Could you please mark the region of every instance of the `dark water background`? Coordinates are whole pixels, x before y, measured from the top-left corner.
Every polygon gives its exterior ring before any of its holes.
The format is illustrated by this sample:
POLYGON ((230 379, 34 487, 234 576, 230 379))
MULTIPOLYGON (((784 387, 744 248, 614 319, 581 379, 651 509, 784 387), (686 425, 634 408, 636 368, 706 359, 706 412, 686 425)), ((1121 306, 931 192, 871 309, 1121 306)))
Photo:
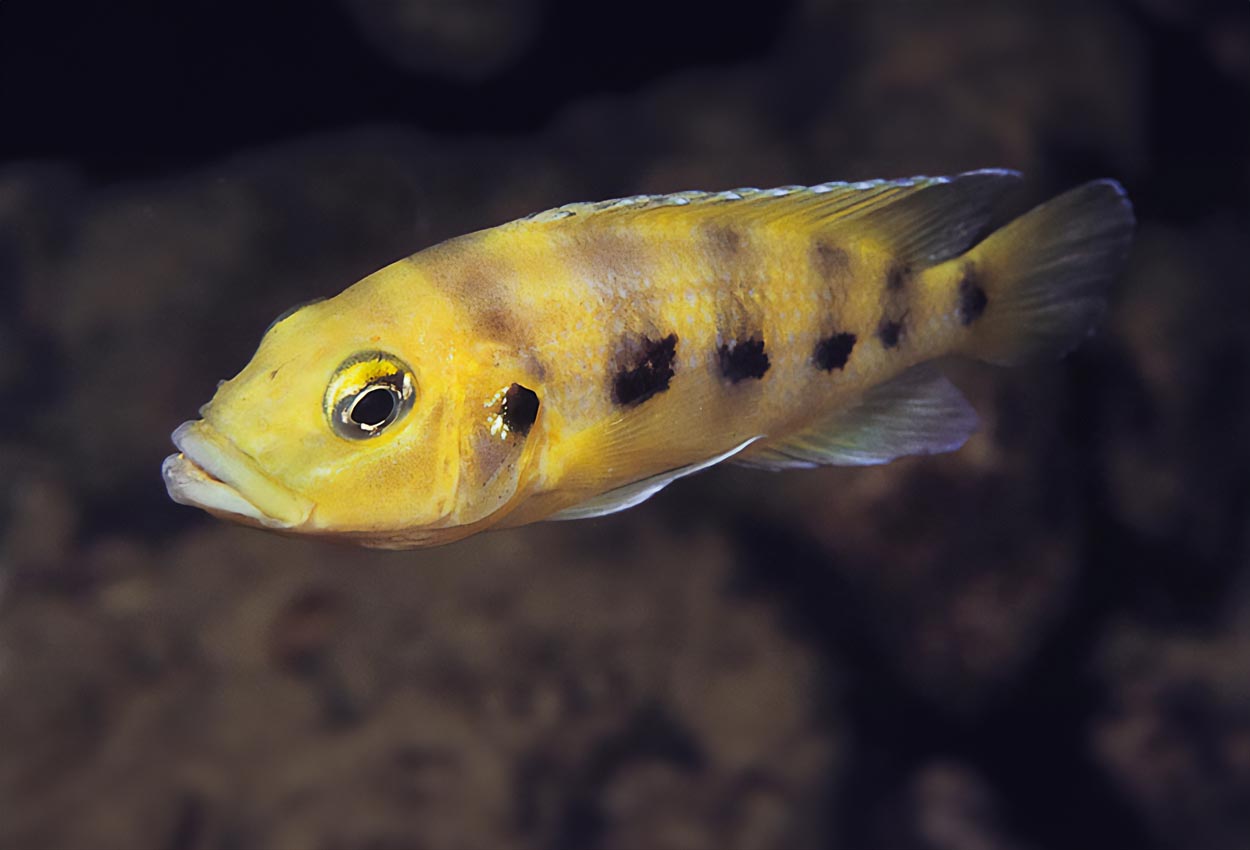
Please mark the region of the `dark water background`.
POLYGON ((1250 344, 1250 6, 1243 2, 775 2, 738 10, 728 3, 399 0, 54 4, 5 0, 0 22, 0 846, 195 848, 607 847, 1204 848, 1250 846, 1250 443, 1250 344), (986 419, 982 434, 955 456, 783 475, 728 469, 701 474, 622 516, 499 533, 440 550, 392 555, 286 540, 228 526, 168 502, 157 471, 171 431, 247 360, 266 323, 287 306, 329 292, 431 242, 556 204, 645 192, 954 172, 994 164, 1027 173, 1017 210, 1091 177, 1120 178, 1138 207, 1139 237, 1103 332, 1063 363, 1006 371, 968 365, 954 375, 986 419))

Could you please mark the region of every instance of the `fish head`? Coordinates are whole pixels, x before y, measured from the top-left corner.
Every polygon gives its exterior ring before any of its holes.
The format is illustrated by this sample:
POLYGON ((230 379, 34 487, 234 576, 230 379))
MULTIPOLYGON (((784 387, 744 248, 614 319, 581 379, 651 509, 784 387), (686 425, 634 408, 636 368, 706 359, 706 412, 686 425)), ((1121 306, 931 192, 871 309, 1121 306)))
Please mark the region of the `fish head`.
POLYGON ((251 361, 236 377, 222 383, 197 420, 182 424, 172 435, 179 452, 166 458, 162 472, 171 498, 233 521, 290 533, 344 538, 369 545, 400 547, 430 545, 466 536, 481 521, 510 502, 520 478, 517 433, 516 403, 508 416, 508 394, 501 375, 516 373, 507 355, 467 333, 461 309, 399 263, 330 298, 283 315, 268 329, 251 361), (478 458, 463 454, 483 447, 489 475, 478 458))

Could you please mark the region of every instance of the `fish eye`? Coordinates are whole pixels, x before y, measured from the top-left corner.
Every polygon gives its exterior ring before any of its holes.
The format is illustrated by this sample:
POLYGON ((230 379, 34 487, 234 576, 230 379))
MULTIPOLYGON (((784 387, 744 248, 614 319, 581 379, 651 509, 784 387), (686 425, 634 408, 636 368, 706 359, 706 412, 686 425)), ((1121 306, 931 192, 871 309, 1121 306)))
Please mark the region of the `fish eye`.
POLYGON ((387 386, 379 386, 370 388, 355 396, 347 412, 347 417, 354 423, 363 428, 377 429, 390 422, 398 408, 399 395, 394 388, 387 386))
POLYGON ((411 407, 415 396, 415 383, 410 369, 395 357, 382 352, 367 352, 348 359, 336 371, 327 389, 325 405, 331 427, 341 437, 357 440, 376 436, 405 415, 411 407))

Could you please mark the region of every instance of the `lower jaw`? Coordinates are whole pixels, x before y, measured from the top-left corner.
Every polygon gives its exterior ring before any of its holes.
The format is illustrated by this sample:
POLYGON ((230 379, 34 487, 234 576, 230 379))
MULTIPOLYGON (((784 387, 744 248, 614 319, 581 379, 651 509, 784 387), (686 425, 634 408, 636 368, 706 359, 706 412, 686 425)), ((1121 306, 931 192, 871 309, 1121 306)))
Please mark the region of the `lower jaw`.
POLYGON ((162 473, 170 498, 178 503, 200 508, 213 514, 245 523, 277 528, 290 527, 287 523, 264 514, 231 487, 208 474, 182 453, 169 455, 162 465, 162 473))
POLYGON ((177 502, 203 508, 212 513, 250 524, 277 529, 292 528, 305 524, 312 512, 312 502, 271 481, 251 458, 201 420, 185 423, 174 432, 173 439, 181 453, 168 456, 161 467, 170 497, 177 502))

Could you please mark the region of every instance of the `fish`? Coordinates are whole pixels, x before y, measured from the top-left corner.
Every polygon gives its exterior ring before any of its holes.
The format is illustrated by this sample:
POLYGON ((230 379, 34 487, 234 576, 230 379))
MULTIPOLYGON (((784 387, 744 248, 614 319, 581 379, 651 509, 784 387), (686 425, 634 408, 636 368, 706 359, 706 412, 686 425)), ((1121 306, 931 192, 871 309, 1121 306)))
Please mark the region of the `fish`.
POLYGON ((1135 224, 1131 203, 1120 184, 1108 178, 1082 184, 995 228, 995 210, 1022 179, 1015 170, 986 169, 950 176, 634 196, 601 202, 568 204, 435 245, 387 266, 334 296, 286 312, 268 327, 251 361, 172 435, 177 450, 161 466, 168 494, 175 501, 245 525, 387 548, 426 547, 538 521, 599 517, 638 505, 679 479, 724 462, 770 470, 885 463, 901 457, 955 451, 977 430, 977 414, 940 368, 952 356, 1007 366, 1061 357, 1093 332, 1127 258, 1135 224))

